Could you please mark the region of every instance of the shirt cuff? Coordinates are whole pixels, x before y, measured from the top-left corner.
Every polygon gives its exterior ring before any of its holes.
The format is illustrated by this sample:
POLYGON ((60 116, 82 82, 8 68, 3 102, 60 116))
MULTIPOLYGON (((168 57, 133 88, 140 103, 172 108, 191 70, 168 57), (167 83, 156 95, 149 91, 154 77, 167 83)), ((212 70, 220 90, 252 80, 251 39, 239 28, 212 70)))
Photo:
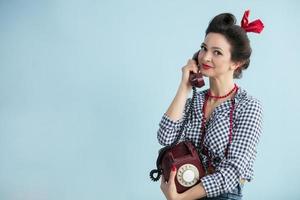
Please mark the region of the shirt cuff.
POLYGON ((215 176, 220 176, 222 175, 214 174, 210 174, 212 175, 208 175, 201 178, 201 182, 206 192, 208 198, 209 197, 215 197, 220 195, 221 193, 221 188, 216 179, 218 179, 219 178, 215 176))
POLYGON ((183 118, 180 119, 175 121, 170 118, 165 112, 160 123, 160 128, 162 128, 164 130, 170 130, 178 128, 183 121, 183 118))

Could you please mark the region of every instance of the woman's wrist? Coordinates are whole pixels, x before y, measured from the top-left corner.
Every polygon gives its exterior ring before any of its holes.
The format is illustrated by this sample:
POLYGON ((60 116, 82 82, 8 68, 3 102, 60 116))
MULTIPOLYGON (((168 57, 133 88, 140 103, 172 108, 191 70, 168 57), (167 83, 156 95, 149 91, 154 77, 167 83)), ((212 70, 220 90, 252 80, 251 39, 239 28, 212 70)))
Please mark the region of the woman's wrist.
POLYGON ((201 182, 200 184, 198 184, 194 186, 188 190, 182 193, 178 194, 177 199, 181 200, 198 199, 202 198, 206 196, 207 196, 206 192, 201 182))
POLYGON ((178 90, 187 94, 189 94, 190 90, 191 92, 192 86, 190 85, 188 85, 182 82, 181 82, 179 86, 179 89, 178 90))

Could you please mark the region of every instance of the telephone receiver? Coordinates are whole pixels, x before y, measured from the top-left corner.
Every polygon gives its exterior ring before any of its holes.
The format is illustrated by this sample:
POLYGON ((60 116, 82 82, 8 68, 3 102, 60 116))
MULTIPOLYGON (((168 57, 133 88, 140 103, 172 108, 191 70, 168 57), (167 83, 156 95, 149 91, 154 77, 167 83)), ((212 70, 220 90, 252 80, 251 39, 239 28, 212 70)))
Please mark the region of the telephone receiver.
POLYGON ((198 71, 197 73, 191 72, 190 73, 189 80, 191 85, 194 87, 200 88, 204 86, 205 84, 204 80, 199 68, 198 63, 199 65, 198 61, 198 57, 199 51, 195 52, 192 59, 195 60, 198 67, 198 71))

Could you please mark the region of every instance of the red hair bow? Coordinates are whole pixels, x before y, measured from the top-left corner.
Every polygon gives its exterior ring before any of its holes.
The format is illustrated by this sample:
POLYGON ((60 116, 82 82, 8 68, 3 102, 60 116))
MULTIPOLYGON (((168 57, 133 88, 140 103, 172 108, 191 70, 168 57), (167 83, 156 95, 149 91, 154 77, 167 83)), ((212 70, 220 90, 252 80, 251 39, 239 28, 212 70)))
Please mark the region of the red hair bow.
POLYGON ((263 30, 264 26, 264 25, 260 19, 258 19, 249 23, 248 20, 249 15, 250 11, 251 10, 246 10, 243 16, 241 23, 241 27, 247 32, 252 32, 259 33, 263 30))

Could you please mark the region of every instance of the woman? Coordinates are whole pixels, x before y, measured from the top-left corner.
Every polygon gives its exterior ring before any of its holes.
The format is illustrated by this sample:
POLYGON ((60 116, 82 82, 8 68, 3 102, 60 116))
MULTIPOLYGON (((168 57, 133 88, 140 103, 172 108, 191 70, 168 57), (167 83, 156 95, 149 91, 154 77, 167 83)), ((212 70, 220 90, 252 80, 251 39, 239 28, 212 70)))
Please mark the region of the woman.
POLYGON ((237 19, 230 13, 225 13, 218 15, 212 19, 206 31, 206 35, 204 41, 198 54, 198 66, 194 60, 190 59, 186 66, 182 67, 182 79, 175 97, 168 109, 164 114, 160 123, 157 137, 160 144, 165 145, 170 145, 175 139, 183 122, 184 117, 187 112, 191 99, 187 97, 192 88, 189 79, 190 72, 197 73, 199 67, 202 75, 209 78, 209 89, 204 91, 197 92, 195 106, 194 110, 195 114, 191 119, 185 129, 185 138, 192 140, 195 145, 201 150, 200 156, 204 166, 209 173, 202 178, 200 183, 183 193, 177 193, 175 183, 176 168, 173 168, 170 174, 170 178, 167 183, 162 178, 161 189, 168 200, 185 199, 242 199, 242 188, 245 181, 251 181, 253 177, 253 165, 256 155, 256 148, 261 134, 262 118, 262 108, 260 102, 251 96, 243 89, 234 83, 234 78, 240 78, 243 70, 248 68, 250 61, 251 49, 248 37, 246 32, 253 32, 260 33, 263 28, 262 22, 258 20, 248 24, 248 19, 249 11, 245 11, 241 26, 235 24, 237 19))

